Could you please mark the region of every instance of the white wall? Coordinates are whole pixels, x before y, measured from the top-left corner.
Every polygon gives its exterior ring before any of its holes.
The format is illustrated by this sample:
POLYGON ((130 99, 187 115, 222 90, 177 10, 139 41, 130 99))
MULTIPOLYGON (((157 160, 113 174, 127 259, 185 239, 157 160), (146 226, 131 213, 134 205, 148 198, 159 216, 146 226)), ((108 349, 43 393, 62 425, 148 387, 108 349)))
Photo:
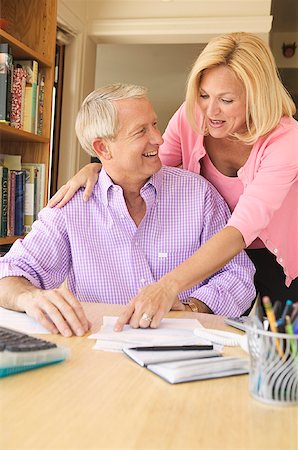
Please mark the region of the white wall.
POLYGON ((97 51, 95 88, 111 83, 120 82, 143 85, 149 88, 149 96, 153 104, 158 117, 159 129, 163 132, 169 119, 184 100, 187 76, 192 64, 197 57, 203 46, 198 44, 168 44, 144 45, 130 44, 126 45, 106 44, 98 44, 97 51))

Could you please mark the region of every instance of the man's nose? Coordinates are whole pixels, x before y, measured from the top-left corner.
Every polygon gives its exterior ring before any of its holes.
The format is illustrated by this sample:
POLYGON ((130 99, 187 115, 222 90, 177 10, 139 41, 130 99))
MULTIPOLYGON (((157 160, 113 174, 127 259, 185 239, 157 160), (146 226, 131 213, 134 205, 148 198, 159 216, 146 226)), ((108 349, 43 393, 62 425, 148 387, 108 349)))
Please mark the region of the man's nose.
POLYGON ((155 144, 161 145, 164 141, 161 134, 160 130, 158 128, 152 127, 151 134, 151 142, 155 144))

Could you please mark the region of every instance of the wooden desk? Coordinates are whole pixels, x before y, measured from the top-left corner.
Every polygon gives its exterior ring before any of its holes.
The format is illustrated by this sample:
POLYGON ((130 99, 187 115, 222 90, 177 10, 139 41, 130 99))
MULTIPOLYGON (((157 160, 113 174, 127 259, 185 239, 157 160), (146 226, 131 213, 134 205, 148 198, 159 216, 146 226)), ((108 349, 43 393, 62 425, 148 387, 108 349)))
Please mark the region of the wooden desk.
MULTIPOLYGON (((175 385, 171 385, 119 353, 111 353, 92 350, 94 342, 85 338, 53 336, 47 334, 47 338, 71 348, 71 358, 63 363, 5 378, 0 381, 0 448, 4 450, 19 449, 41 450, 122 449, 136 450, 151 449, 250 450, 297 450, 298 408, 294 406, 284 407, 270 407, 255 400, 249 396, 247 375, 175 385)), ((92 331, 98 331, 102 315, 116 315, 120 307, 87 303, 86 310, 89 318, 94 325, 92 331)), ((189 313, 170 313, 171 317, 198 317, 204 326, 232 330, 223 324, 223 319, 215 316, 189 313)), ((240 349, 230 348, 229 353, 243 353, 240 349)))

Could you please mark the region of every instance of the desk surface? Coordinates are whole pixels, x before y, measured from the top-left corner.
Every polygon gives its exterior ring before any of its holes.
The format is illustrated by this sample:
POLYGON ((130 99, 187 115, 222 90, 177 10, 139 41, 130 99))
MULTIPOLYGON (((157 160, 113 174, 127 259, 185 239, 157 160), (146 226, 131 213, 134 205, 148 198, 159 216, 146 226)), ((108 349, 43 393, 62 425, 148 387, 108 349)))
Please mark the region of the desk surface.
MULTIPOLYGON (((68 449, 72 450, 91 449, 139 450, 148 449, 253 450, 274 449, 283 450, 298 450, 298 410, 297 406, 281 407, 266 406, 249 396, 247 375, 175 385, 171 385, 152 373, 141 367, 122 354, 91 350, 95 341, 77 337, 67 338, 49 335, 45 338, 71 347, 71 358, 63 363, 5 378, 0 381, 0 448, 4 450, 14 449, 47 450, 68 449)), ((116 315, 120 307, 108 305, 85 304, 88 319, 93 323, 92 331, 98 331, 102 315, 116 315)), ((169 317, 197 317, 205 327, 233 330, 223 324, 223 318, 210 315, 174 312, 169 317)), ((242 349, 229 348, 226 353, 242 354, 242 349)))

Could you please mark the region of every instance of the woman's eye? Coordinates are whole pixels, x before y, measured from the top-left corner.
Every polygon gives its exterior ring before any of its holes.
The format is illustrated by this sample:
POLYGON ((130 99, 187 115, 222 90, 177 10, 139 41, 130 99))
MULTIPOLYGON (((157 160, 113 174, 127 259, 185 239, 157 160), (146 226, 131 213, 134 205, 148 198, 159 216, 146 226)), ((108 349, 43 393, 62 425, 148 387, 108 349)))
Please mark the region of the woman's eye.
POLYGON ((206 94, 200 94, 200 97, 203 99, 207 99, 208 97, 208 95, 206 94))
POLYGON ((233 100, 227 99, 222 99, 223 103, 224 103, 228 104, 233 102, 233 100))

